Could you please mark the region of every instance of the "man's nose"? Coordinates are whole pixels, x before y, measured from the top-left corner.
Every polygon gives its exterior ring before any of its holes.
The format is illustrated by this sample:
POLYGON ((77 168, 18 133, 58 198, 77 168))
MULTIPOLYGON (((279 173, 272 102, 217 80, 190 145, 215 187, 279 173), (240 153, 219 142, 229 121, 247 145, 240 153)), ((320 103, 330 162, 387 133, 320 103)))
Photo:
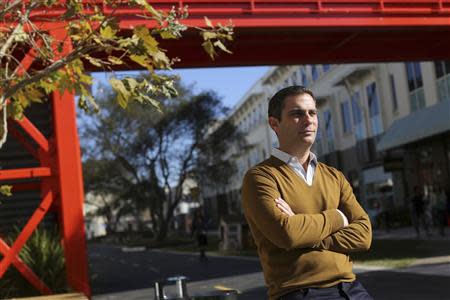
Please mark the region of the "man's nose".
POLYGON ((306 114, 304 119, 305 121, 305 123, 310 124, 314 122, 314 117, 310 115, 306 114))

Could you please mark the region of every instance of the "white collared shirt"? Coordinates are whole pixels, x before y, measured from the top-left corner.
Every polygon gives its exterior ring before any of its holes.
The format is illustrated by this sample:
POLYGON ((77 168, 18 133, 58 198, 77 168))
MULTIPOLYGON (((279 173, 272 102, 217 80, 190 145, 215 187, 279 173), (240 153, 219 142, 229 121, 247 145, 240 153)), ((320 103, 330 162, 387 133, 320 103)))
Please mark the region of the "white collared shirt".
POLYGON ((305 170, 297 158, 287 153, 276 148, 273 148, 272 155, 277 158, 281 160, 294 170, 296 174, 300 176, 307 184, 308 186, 312 185, 316 167, 318 162, 315 154, 310 151, 310 157, 306 172, 305 170))
MULTIPOLYGON (((277 158, 286 163, 290 167, 306 182, 308 186, 312 185, 316 167, 318 163, 316 155, 310 151, 310 158, 308 164, 306 172, 303 167, 300 163, 297 158, 287 153, 276 148, 273 148, 272 155, 277 158)), ((344 226, 345 227, 349 225, 348 220, 344 213, 338 209, 337 210, 343 218, 344 226)))

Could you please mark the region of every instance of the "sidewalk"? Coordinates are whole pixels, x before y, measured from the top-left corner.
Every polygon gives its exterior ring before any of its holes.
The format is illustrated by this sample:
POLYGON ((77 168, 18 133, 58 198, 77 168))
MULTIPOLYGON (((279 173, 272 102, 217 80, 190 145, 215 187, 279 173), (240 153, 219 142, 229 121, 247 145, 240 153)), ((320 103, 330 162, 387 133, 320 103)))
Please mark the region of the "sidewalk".
MULTIPOLYGON (((214 290, 226 288, 240 290, 239 300, 252 300, 267 299, 263 276, 260 270, 258 257, 224 256, 219 253, 208 253, 208 263, 198 261, 198 253, 151 249, 138 249, 141 251, 123 251, 119 249, 102 245, 97 247, 91 246, 91 257, 99 276, 91 282, 98 292, 94 293, 93 300, 135 300, 154 299, 154 291, 152 287, 153 278, 164 278, 177 274, 183 274, 189 278, 188 289, 190 294, 200 294, 214 290), (110 290, 113 285, 127 285, 127 287, 116 291, 110 290), (145 282, 141 284, 133 284, 140 280, 145 282), (117 266, 116 270, 111 271, 112 266, 117 266)), ((376 299, 391 300, 404 298, 410 300, 434 299, 439 300, 444 299, 448 294, 448 284, 450 280, 450 249, 446 249, 450 236, 450 228, 447 228, 447 235, 442 237, 436 234, 416 240, 416 234, 413 227, 389 230, 374 230, 373 237, 377 243, 386 244, 390 247, 397 247, 401 245, 405 250, 405 256, 412 246, 422 251, 412 253, 422 253, 409 267, 398 268, 369 265, 354 264, 354 271, 362 283, 376 299), (425 246, 427 241, 440 246, 439 251, 429 251, 425 246)))
MULTIPOLYGON (((417 239, 415 230, 413 226, 409 227, 405 227, 392 229, 388 232, 383 229, 379 229, 373 230, 373 239, 390 239, 394 240, 410 239, 412 240, 417 239)), ((439 235, 439 234, 435 228, 433 228, 432 236, 428 237, 424 232, 421 232, 420 240, 450 240, 450 227, 446 227, 445 234, 444 236, 439 235)))

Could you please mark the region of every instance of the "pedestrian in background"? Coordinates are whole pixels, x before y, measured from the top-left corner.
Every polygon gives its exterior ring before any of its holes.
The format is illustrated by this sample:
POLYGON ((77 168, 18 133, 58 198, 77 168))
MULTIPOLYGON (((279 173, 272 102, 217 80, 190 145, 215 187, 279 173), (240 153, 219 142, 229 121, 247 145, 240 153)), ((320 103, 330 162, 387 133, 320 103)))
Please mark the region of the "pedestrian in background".
POLYGON ((192 224, 192 235, 194 235, 195 234, 199 251, 199 255, 201 261, 207 260, 206 254, 205 252, 208 245, 207 228, 208 223, 206 219, 202 208, 201 207, 196 210, 194 214, 194 218, 192 224))
POLYGON ((436 217, 435 218, 437 223, 438 229, 440 235, 443 236, 445 235, 445 228, 447 225, 447 197, 445 193, 443 188, 437 185, 436 190, 436 197, 434 205, 434 209, 436 217))
POLYGON ((427 234, 429 233, 429 229, 425 220, 425 201, 424 197, 423 190, 422 188, 418 186, 414 186, 414 194, 411 200, 411 201, 413 208, 413 215, 414 219, 413 221, 416 232, 417 238, 420 238, 420 233, 421 227, 427 234))

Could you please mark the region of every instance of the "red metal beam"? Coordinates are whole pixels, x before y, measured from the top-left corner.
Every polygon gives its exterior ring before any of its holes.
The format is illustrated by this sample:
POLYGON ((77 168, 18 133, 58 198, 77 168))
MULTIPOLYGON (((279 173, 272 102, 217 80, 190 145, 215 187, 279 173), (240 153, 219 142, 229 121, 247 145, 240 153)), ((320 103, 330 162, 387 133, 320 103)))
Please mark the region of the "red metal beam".
POLYGON ((30 68, 36 57, 36 49, 37 48, 42 46, 42 41, 40 40, 39 39, 36 43, 36 47, 29 50, 28 52, 21 61, 19 65, 18 65, 16 69, 16 73, 19 75, 22 75, 30 68))
MULTIPOLYGON (((41 294, 48 295, 52 294, 52 292, 48 286, 38 277, 36 275, 19 257, 17 254, 13 259, 12 263, 16 268, 28 282, 32 284, 32 286, 36 288, 41 294)), ((5 256, 11 249, 0 237, 0 253, 5 256)))
POLYGON ((33 214, 7 253, 5 253, 3 258, 0 262, 0 278, 2 277, 10 265, 14 260, 20 251, 23 246, 26 242, 42 220, 49 209, 52 203, 53 199, 53 195, 51 191, 47 191, 47 192, 39 206, 37 210, 33 214))
POLYGON ((34 126, 34 124, 29 121, 27 117, 23 116, 24 117, 20 120, 14 120, 17 124, 21 126, 40 147, 43 151, 48 152, 49 150, 49 144, 47 140, 43 134, 34 126))
MULTIPOLYGON (((67 92, 63 94, 54 91, 52 99, 55 145, 57 164, 57 177, 60 195, 59 212, 60 220, 62 227, 63 242, 66 261, 67 278, 69 284, 73 290, 83 293, 89 297, 91 293, 89 283, 88 271, 87 250, 83 213, 84 195, 82 174, 80 149, 76 124, 76 116, 74 95, 67 92)), ((66 33, 63 29, 51 32, 56 40, 62 40, 66 33)), ((66 54, 71 48, 70 41, 66 40, 63 50, 66 54)))
POLYGON ((0 170, 0 180, 13 180, 17 179, 34 178, 47 177, 52 175, 51 169, 47 167, 38 167, 34 168, 13 169, 9 170, 0 170))

